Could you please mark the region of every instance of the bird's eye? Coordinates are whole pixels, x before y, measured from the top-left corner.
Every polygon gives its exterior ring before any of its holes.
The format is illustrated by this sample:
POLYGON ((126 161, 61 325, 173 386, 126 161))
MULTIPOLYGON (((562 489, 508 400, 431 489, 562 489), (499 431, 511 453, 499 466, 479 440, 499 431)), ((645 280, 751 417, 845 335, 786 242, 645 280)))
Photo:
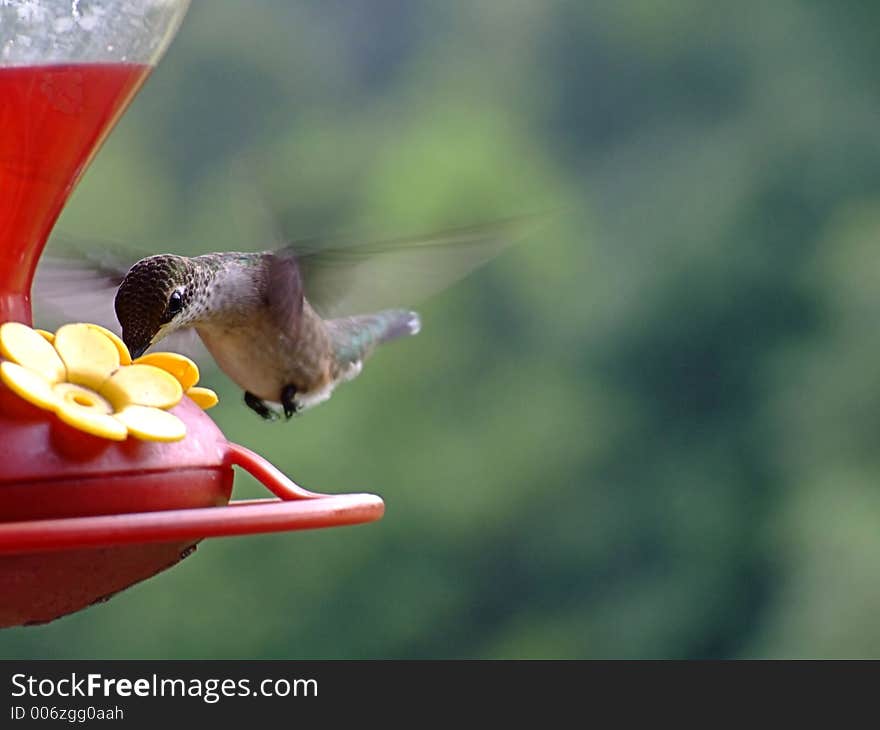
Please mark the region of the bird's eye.
POLYGON ((179 313, 183 306, 183 293, 179 290, 175 290, 170 297, 167 305, 164 320, 168 321, 179 313))

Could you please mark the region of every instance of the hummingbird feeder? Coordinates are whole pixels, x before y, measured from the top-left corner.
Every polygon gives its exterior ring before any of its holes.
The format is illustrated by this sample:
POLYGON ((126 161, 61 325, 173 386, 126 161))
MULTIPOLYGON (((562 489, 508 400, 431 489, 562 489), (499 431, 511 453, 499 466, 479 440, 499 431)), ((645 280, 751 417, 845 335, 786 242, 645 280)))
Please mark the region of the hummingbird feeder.
POLYGON ((368 494, 324 495, 303 490, 256 453, 228 441, 203 409, 217 401, 211 391, 195 386, 199 371, 184 357, 158 352, 132 362, 125 347, 112 333, 90 324, 67 324, 55 334, 31 329, 30 289, 39 256, 62 207, 101 144, 158 61, 185 16, 189 0, 8 0, 0 3, 0 247, 0 627, 47 622, 100 601, 181 561, 202 538, 357 524, 380 519, 385 508, 381 498, 368 494), (270 490, 272 498, 232 501, 233 465, 246 469, 270 490))

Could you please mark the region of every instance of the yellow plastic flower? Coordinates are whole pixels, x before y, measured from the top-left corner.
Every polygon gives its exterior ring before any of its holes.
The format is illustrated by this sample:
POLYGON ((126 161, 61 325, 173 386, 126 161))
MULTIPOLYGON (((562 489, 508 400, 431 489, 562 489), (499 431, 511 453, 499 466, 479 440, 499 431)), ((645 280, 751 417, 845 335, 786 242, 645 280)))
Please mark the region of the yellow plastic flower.
POLYGON ((200 407, 209 408, 217 403, 217 396, 211 389, 194 387, 200 377, 197 365, 184 356, 172 353, 154 353, 146 355, 133 362, 125 345, 115 334, 98 325, 83 323, 65 325, 54 334, 14 322, 0 324, 0 380, 15 393, 35 406, 55 413, 59 419, 80 430, 103 438, 121 441, 130 435, 143 440, 176 441, 185 438, 186 426, 179 418, 167 410, 178 404, 185 393, 200 407))

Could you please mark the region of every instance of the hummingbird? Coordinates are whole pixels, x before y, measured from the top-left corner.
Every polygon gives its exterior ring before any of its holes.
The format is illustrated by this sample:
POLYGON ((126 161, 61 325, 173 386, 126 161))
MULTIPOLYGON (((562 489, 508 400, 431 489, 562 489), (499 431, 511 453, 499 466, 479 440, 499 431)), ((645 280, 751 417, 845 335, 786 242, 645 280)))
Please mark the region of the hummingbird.
POLYGON ((154 255, 138 261, 126 275, 117 292, 114 305, 124 341, 136 359, 150 346, 180 328, 193 327, 221 370, 245 391, 245 403, 264 419, 273 415, 266 401, 280 403, 287 418, 328 399, 337 385, 360 374, 363 362, 378 345, 420 331, 420 319, 417 313, 403 309, 391 309, 363 315, 324 319, 315 311, 304 292, 302 273, 294 253, 281 251, 256 253, 228 252, 189 257, 167 254, 154 255))
MULTIPOLYGON (((244 391, 244 403, 264 419, 276 419, 282 411, 286 419, 328 400, 337 386, 356 377, 377 346, 421 331, 421 318, 405 306, 440 290, 491 259, 521 234, 522 219, 512 219, 487 225, 456 229, 421 237, 377 242, 311 240, 263 251, 218 252, 189 257, 166 252, 141 258, 123 273, 105 265, 95 274, 117 286, 113 302, 123 341, 134 359, 167 337, 193 330, 221 370, 244 391)), ((71 284, 83 285, 82 277, 72 276, 71 284)))

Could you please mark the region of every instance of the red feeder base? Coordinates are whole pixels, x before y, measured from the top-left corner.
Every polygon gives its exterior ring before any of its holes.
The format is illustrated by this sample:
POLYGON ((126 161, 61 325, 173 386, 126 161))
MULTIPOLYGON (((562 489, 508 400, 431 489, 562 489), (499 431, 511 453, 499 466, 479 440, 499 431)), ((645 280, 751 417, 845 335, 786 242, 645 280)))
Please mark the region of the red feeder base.
POLYGON ((173 565, 191 553, 202 538, 348 525, 378 520, 384 513, 383 500, 371 494, 321 495, 302 489, 260 456, 243 447, 227 442, 211 420, 187 401, 175 410, 192 431, 180 444, 100 443, 101 453, 92 453, 71 472, 70 457, 58 458, 57 449, 46 451, 47 430, 59 426, 48 415, 36 414, 30 420, 15 413, 13 428, 0 412, 0 451, 16 455, 15 461, 30 473, 15 474, 16 466, 6 466, 0 488, 0 627, 45 623, 100 601, 173 565), (234 465, 243 467, 266 486, 277 498, 230 502, 234 465))

